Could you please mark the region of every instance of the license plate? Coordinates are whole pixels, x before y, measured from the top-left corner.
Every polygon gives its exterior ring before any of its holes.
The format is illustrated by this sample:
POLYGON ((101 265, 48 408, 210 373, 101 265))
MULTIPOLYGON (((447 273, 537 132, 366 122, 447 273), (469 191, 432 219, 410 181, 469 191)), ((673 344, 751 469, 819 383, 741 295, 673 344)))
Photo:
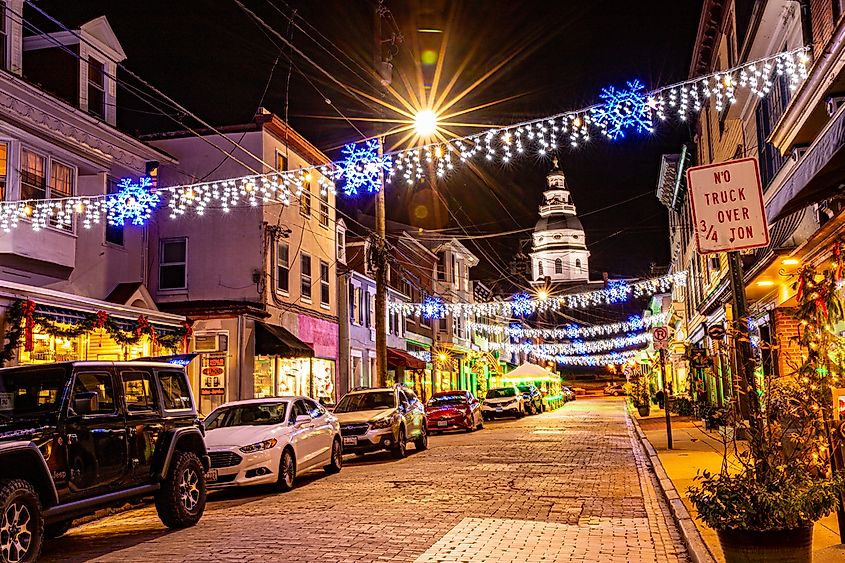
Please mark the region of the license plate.
POLYGON ((501 407, 496 407, 496 412, 503 412, 503 408, 501 407))
POLYGON ((205 477, 206 481, 216 481, 218 478, 218 470, 216 469, 210 469, 210 470, 206 472, 205 477))
POLYGON ((437 425, 441 427, 446 427, 447 425, 447 421, 439 421, 438 420, 437 425))
POLYGON ((344 446, 353 446, 357 445, 358 438, 355 436, 351 436, 347 437, 343 437, 342 441, 344 446))

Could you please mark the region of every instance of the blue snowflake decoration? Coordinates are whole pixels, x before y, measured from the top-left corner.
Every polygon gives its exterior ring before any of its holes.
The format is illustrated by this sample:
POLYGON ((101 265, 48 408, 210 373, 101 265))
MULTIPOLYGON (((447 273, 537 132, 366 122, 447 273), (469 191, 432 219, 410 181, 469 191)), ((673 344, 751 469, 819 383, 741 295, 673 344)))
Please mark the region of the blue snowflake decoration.
POLYGON ((445 318, 446 314, 446 308, 442 299, 437 296, 427 296, 423 301, 421 305, 421 313, 424 319, 428 320, 445 318))
POLYGON ((376 192, 381 189, 381 175, 389 176, 392 170, 393 164, 392 159, 388 155, 378 156, 378 140, 372 139, 361 145, 352 143, 345 145, 342 151, 343 159, 340 163, 340 170, 339 177, 343 179, 342 191, 348 196, 354 196, 363 191, 376 192))
POLYGON ((623 281, 610 281, 604 291, 605 291, 607 298, 606 303, 609 304, 621 303, 627 301, 631 290, 630 286, 623 281))
POLYGON ((527 293, 520 293, 513 296, 511 304, 512 316, 517 317, 522 317, 530 315, 534 312, 535 306, 530 295, 527 293))
POLYGON ((117 185, 119 191, 106 199, 105 206, 109 224, 113 226, 124 226, 128 220, 135 225, 143 225, 150 217, 153 210, 157 207, 161 200, 160 196, 152 190, 153 185, 151 177, 141 177, 134 183, 132 178, 122 178, 117 185))
POLYGON ((591 111, 594 119, 608 137, 613 140, 625 137, 625 130, 635 129, 637 133, 653 131, 650 108, 644 91, 645 87, 639 80, 627 81, 627 90, 618 90, 612 86, 603 88, 599 96, 605 103, 591 111))

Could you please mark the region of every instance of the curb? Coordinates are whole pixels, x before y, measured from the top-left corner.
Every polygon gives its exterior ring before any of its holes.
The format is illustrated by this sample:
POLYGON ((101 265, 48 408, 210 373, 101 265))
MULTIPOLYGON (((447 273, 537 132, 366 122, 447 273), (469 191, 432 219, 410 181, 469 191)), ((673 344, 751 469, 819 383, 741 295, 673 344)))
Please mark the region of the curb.
POLYGON ((654 471, 664 497, 668 504, 673 518, 678 527, 692 563, 716 563, 716 559, 703 539, 674 484, 668 476, 656 451, 642 430, 636 418, 629 412, 629 407, 626 402, 626 414, 632 423, 639 441, 646 453, 650 465, 654 471))

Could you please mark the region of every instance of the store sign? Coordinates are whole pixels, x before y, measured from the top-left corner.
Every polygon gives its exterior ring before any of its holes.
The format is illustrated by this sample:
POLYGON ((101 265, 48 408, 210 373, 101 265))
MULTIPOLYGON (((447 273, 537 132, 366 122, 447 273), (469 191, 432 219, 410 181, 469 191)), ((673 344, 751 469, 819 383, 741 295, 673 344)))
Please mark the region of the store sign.
POLYGON ((698 250, 702 254, 740 250, 767 246, 769 242, 769 233, 757 160, 753 157, 690 168, 686 173, 698 250))
POLYGON ((655 349, 667 349, 668 347, 669 333, 667 327, 655 327, 652 331, 653 343, 655 349))
POLYGON ((220 353, 210 353, 201 355, 200 370, 200 394, 206 396, 221 396, 225 394, 226 370, 226 354, 220 353))

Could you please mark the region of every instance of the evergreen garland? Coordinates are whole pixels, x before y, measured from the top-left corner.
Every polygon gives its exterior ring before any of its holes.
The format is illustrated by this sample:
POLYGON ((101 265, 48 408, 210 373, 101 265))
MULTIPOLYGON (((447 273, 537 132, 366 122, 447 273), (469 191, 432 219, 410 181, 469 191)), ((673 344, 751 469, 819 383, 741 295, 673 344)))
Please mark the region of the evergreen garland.
MULTIPOLYGON (((83 319, 76 323, 61 323, 47 315, 36 311, 31 317, 42 332, 54 337, 63 338, 74 338, 101 328, 121 346, 137 345, 144 336, 149 336, 158 344, 164 348, 175 349, 180 346, 188 332, 188 325, 177 328, 170 332, 158 335, 143 315, 135 322, 130 321, 132 328, 128 331, 123 329, 113 318, 103 311, 85 314, 83 319)), ((24 332, 24 300, 17 300, 7 309, 5 342, 0 357, 0 362, 4 363, 12 359, 24 332)))

